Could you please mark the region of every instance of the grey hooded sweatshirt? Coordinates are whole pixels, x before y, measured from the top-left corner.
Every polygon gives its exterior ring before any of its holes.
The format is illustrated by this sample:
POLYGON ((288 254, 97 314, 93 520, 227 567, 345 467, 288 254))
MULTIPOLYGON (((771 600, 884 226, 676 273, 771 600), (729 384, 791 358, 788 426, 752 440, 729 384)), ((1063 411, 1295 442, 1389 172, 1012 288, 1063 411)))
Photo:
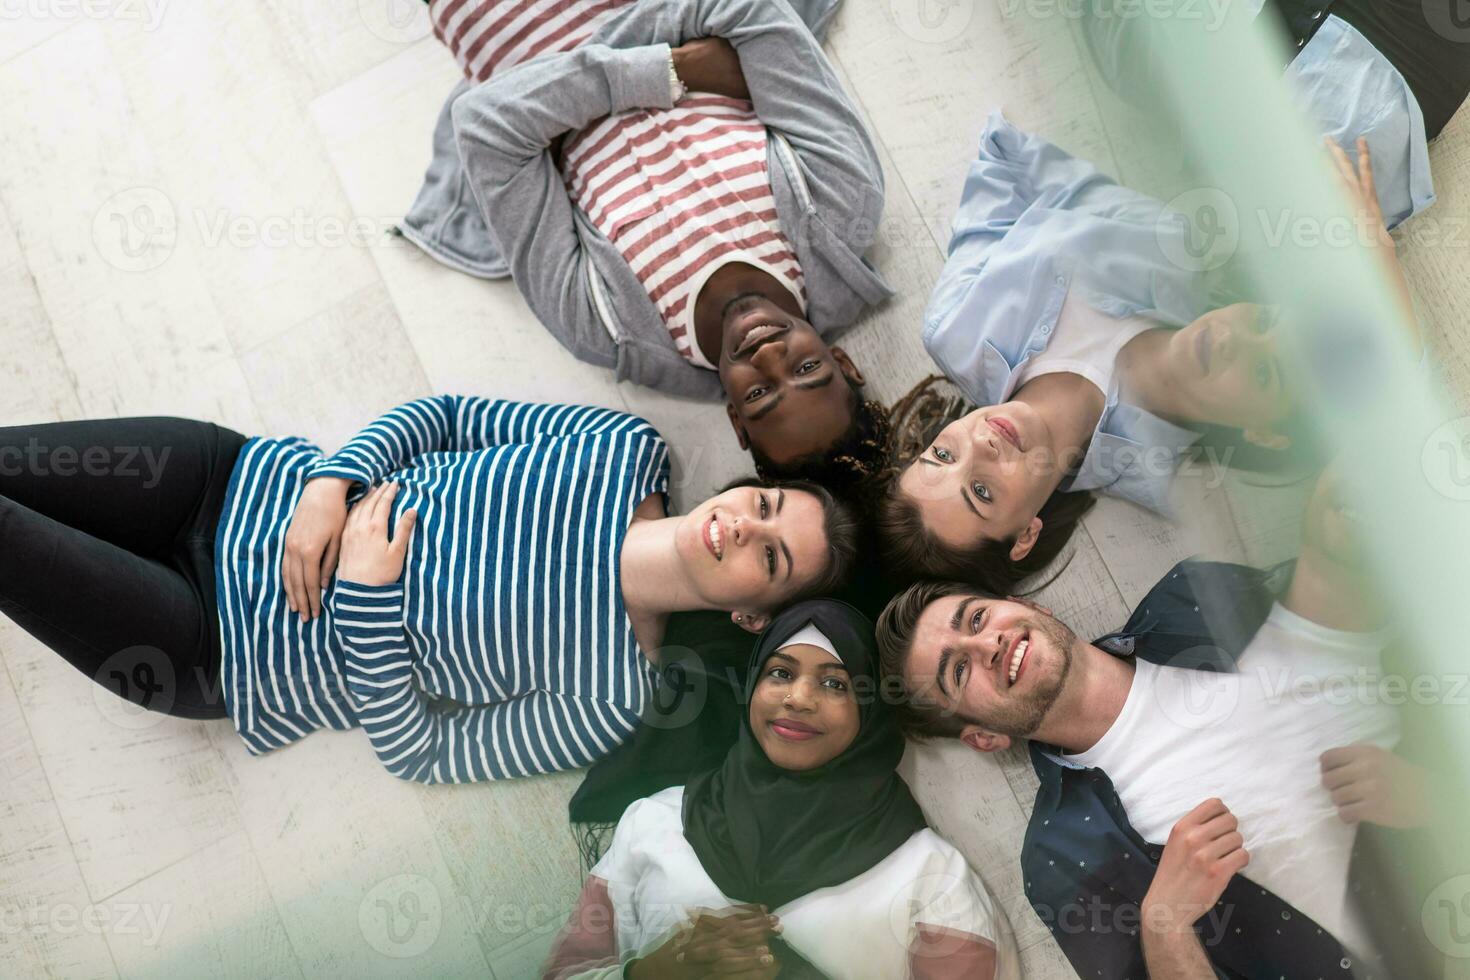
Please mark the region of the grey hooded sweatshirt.
POLYGON ((480 278, 512 278, 539 320, 580 360, 615 369, 618 378, 678 395, 713 399, 723 394, 716 372, 698 368, 679 354, 655 305, 616 247, 572 203, 549 148, 557 136, 584 128, 604 116, 637 109, 671 109, 669 67, 672 47, 703 37, 726 37, 738 52, 756 113, 770 133, 768 165, 780 223, 802 266, 808 294, 808 320, 828 340, 893 292, 862 256, 877 233, 885 187, 875 147, 817 40, 841 0, 652 0, 640 0, 612 16, 586 44, 569 52, 533 60, 476 86, 464 81, 452 92, 435 129, 433 162, 401 231, 439 261, 480 278))

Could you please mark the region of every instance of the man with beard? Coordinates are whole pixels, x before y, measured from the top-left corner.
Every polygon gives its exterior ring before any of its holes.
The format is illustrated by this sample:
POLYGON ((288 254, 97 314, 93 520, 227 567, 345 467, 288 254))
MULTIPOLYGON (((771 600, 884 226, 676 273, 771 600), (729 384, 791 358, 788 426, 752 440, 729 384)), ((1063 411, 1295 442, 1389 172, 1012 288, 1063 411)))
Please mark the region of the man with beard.
POLYGON ((1400 721, 1382 691, 1386 609, 1359 567, 1354 513, 1337 501, 1332 474, 1323 477, 1308 507, 1299 561, 1269 572, 1205 562, 1182 562, 1150 592, 1123 630, 1089 644, 1033 601, 989 597, 961 584, 923 583, 894 600, 877 624, 886 675, 903 679, 905 729, 918 737, 957 737, 976 750, 992 753, 1025 738, 1041 784, 1021 856, 1028 897, 1082 976, 1163 978, 1355 975, 1356 965, 1399 956, 1401 947, 1383 935, 1382 892, 1361 872, 1359 823, 1406 829, 1426 823, 1426 774, 1396 754, 1400 721))

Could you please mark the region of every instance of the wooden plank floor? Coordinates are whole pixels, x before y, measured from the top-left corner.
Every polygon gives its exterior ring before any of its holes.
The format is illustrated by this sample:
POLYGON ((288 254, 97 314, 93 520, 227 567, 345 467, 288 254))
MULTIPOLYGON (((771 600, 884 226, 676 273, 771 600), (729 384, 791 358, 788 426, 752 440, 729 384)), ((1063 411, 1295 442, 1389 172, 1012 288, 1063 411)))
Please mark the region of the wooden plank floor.
MULTIPOLYGON (((440 391, 534 399, 591 401, 645 414, 675 446, 676 503, 687 506, 744 469, 720 406, 686 404, 623 385, 567 356, 534 320, 509 283, 482 283, 444 269, 385 233, 412 199, 423 171, 434 114, 457 73, 411 0, 136 5, 137 16, 12 18, 0 40, 0 424, 153 412, 209 418, 249 433, 305 435, 331 449, 386 407, 440 391)), ((0 976, 486 976, 514 980, 533 974, 579 887, 575 849, 563 815, 580 774, 450 789, 406 785, 385 775, 360 732, 322 733, 267 759, 250 758, 228 724, 136 717, 97 697, 89 680, 0 620, 0 916, 0 976)), ((942 263, 947 224, 985 119, 994 108, 1115 173, 1148 164, 1116 158, 1108 117, 1069 35, 975 0, 929 9, 922 0, 848 3, 828 46, 879 138, 890 198, 874 260, 900 293, 843 341, 887 400, 933 370, 917 338, 920 316, 942 263)), ((1291 553, 1298 500, 1292 493, 1204 477, 1182 487, 1179 527, 1108 500, 1091 513, 1043 600, 1085 634, 1115 627, 1163 570, 1187 554, 1265 562, 1291 553)), ((1019 753, 990 758, 951 745, 914 748, 904 766, 934 824, 963 848, 1011 916, 1031 979, 1073 974, 1024 899, 1016 858, 1036 784, 1019 753)), ((1470 342, 1461 328, 1470 305, 1470 250, 1416 242, 1409 226, 1402 249, 1439 356, 1462 393, 1470 380, 1470 342)), ((1464 113, 1432 150, 1444 226, 1470 223, 1470 129, 1464 113)))

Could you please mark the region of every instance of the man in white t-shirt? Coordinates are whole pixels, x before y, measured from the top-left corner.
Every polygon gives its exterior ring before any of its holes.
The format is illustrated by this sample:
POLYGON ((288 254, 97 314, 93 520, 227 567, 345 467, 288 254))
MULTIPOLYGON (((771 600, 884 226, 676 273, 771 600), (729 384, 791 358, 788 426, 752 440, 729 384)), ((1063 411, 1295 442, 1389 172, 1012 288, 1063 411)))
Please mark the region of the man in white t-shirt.
MULTIPOLYGON (((1332 959, 1333 975, 1351 975, 1353 963, 1376 953, 1349 884, 1358 822, 1406 828, 1424 822, 1424 772, 1392 753, 1399 737, 1397 714, 1383 694, 1382 652, 1388 641, 1383 603, 1358 566, 1354 513, 1336 499, 1331 475, 1324 477, 1308 507, 1300 559, 1284 596, 1261 603, 1260 614, 1229 655, 1208 641, 1208 624, 1177 628, 1179 621, 1202 621, 1203 590, 1191 609, 1163 582, 1133 617, 1139 629, 1090 645, 1033 602, 985 598, 965 586, 922 583, 894 601, 877 624, 886 672, 904 679, 908 730, 917 735, 957 737, 980 752, 1005 749, 1017 738, 1030 738, 1043 784, 1027 847, 1046 837, 1044 874, 1060 862, 1072 865, 1062 901, 1095 884, 1119 899, 1138 889, 1139 941, 1128 938, 1103 955, 1097 942, 1069 943, 1077 928, 1052 926, 1082 975, 1124 976, 1144 967, 1152 978, 1244 976, 1332 959), (1127 656, 1150 630, 1174 639, 1167 665, 1127 656), (1263 917, 1261 902, 1233 923, 1227 918, 1249 884, 1277 914, 1263 917), (1096 804, 1050 808, 1069 786, 1084 783, 1096 804), (1045 814, 1082 814, 1069 829, 1052 828, 1045 814), (1305 926, 1310 937, 1328 936, 1320 947, 1291 933, 1305 926), (1048 779, 1042 768, 1079 777, 1071 783, 1048 779), (1230 909, 1217 905, 1238 873, 1230 909), (1109 821, 1118 825, 1115 840, 1103 832, 1109 821)), ((1225 606, 1249 605, 1226 596, 1225 606)))

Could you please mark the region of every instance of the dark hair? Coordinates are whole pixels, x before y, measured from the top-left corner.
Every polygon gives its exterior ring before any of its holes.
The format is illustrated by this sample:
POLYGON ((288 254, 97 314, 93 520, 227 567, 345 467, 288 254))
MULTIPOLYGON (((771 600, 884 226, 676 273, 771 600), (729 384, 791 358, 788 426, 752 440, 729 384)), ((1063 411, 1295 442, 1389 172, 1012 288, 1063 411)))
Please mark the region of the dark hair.
POLYGON ((849 380, 851 422, 845 432, 830 446, 823 450, 801 456, 780 465, 752 443, 750 449, 759 477, 768 483, 797 479, 818 483, 848 497, 859 498, 868 492, 886 468, 889 421, 887 409, 879 402, 863 399, 860 387, 849 380))
POLYGON ((1020 582, 1044 569, 1062 552, 1084 514, 1096 503, 1092 495, 1085 492, 1054 492, 1037 514, 1044 524, 1030 552, 1016 561, 1009 556, 1017 538, 999 539, 983 538, 966 547, 953 548, 940 541, 925 524, 917 503, 903 495, 895 481, 879 511, 877 522, 883 553, 900 582, 934 577, 962 581, 998 594, 1013 593, 1020 582))
POLYGON ((967 722, 952 712, 945 711, 908 691, 904 678, 905 666, 909 658, 918 621, 927 607, 941 599, 956 596, 985 595, 973 587, 959 582, 926 581, 913 585, 892 600, 878 618, 875 631, 880 657, 880 668, 886 690, 890 684, 904 693, 893 702, 894 717, 904 734, 917 739, 950 738, 958 737, 967 722))
POLYGON ((823 596, 845 587, 857 561, 861 526, 853 508, 822 485, 806 480, 789 480, 772 484, 755 477, 736 479, 723 488, 722 492, 744 487, 760 487, 805 492, 817 498, 823 509, 825 522, 824 531, 828 546, 828 561, 824 573, 794 596, 790 601, 823 596))
POLYGON ((1273 424, 1272 429, 1290 440, 1286 449, 1270 449, 1246 440, 1242 429, 1235 427, 1195 422, 1185 423, 1186 427, 1200 435, 1200 439, 1185 451, 1185 457, 1197 461, 1208 455, 1230 469, 1276 478, 1279 485, 1288 485, 1315 476, 1330 459, 1330 454, 1315 424, 1304 410, 1299 410, 1281 422, 1273 424))
POLYGON ((966 548, 952 548, 939 541, 925 525, 917 505, 901 493, 897 479, 945 427, 975 409, 961 394, 943 392, 943 386, 952 386, 943 375, 934 375, 919 383, 893 407, 891 422, 891 464, 885 476, 887 492, 877 507, 876 521, 881 545, 891 575, 900 583, 929 578, 968 582, 998 594, 1012 593, 1021 581, 1045 568, 1061 553, 1083 515, 1095 504, 1095 498, 1089 493, 1055 491, 1038 512, 1044 526, 1029 554, 1016 562, 1008 557, 1016 539, 983 539, 966 548))

